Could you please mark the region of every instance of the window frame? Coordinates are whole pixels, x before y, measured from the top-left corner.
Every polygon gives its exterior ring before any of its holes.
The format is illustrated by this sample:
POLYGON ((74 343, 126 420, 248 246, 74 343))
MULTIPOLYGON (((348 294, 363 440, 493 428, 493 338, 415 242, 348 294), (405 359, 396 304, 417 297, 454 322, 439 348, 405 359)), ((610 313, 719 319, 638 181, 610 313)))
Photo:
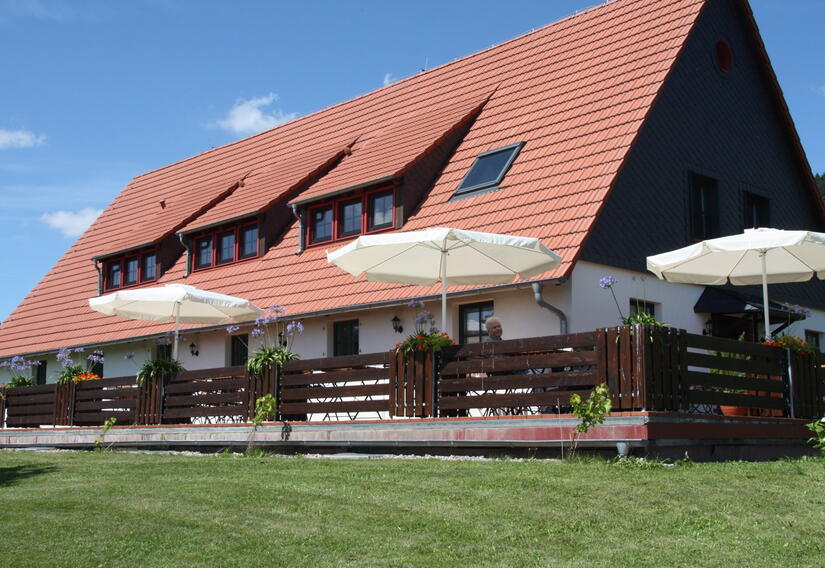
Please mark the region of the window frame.
POLYGON ((814 330, 806 329, 804 332, 804 338, 805 342, 814 346, 821 352, 822 332, 814 330))
POLYGON ((229 338, 228 353, 227 362, 229 366, 245 365, 249 359, 249 334, 247 333, 230 335, 229 338), (242 362, 238 363, 236 361, 242 360, 242 362))
POLYGON ((770 227, 770 198, 761 194, 745 190, 743 200, 743 220, 745 229, 763 227, 770 227), (763 223, 759 223, 756 216, 764 216, 763 223), (758 215, 753 214, 759 210, 758 215))
POLYGON ((525 144, 524 141, 483 152, 477 155, 469 169, 453 193, 454 196, 458 196, 479 191, 490 188, 497 188, 506 175, 525 144), (511 154, 504 164, 495 179, 491 181, 487 181, 470 186, 463 187, 464 182, 470 177, 474 169, 481 159, 491 155, 505 152, 510 150, 511 154))
POLYGON ((332 323, 332 351, 334 357, 350 355, 358 355, 360 352, 360 320, 356 318, 357 319, 341 320, 332 323), (338 339, 339 329, 342 329, 344 325, 349 326, 351 330, 354 329, 353 337, 354 335, 354 353, 343 353, 339 352, 339 343, 338 339))
POLYGON ((377 233, 390 230, 396 227, 396 195, 395 186, 384 186, 322 201, 306 207, 306 215, 305 240, 307 248, 323 244, 332 243, 349 239, 362 235, 377 233), (387 223, 378 226, 370 227, 370 202, 378 194, 388 194, 391 199, 391 220, 387 223), (313 240, 313 213, 320 209, 332 209, 332 224, 329 238, 313 240), (343 233, 343 221, 341 213, 343 206, 357 201, 361 202, 360 223, 358 232, 343 233))
POLYGON ((48 374, 47 372, 48 360, 39 360, 39 364, 32 367, 32 381, 34 385, 40 385, 47 384, 47 380, 48 374))
POLYGON ((192 233, 189 238, 193 250, 190 256, 190 272, 200 271, 234 264, 256 258, 261 257, 260 230, 260 223, 256 220, 221 225, 205 230, 192 233), (257 229, 256 242, 256 251, 254 255, 241 256, 241 237, 244 231, 253 227, 257 229), (219 261, 219 251, 220 237, 233 233, 233 255, 231 260, 219 261), (209 264, 200 264, 199 242, 209 240, 211 248, 209 264))
POLYGON ((143 249, 116 256, 102 261, 103 269, 103 291, 111 291, 134 287, 147 283, 156 281, 158 278, 158 268, 159 266, 156 249, 143 249), (137 268, 136 281, 126 284, 126 271, 127 263, 132 260, 137 260, 137 268), (151 278, 144 277, 145 259, 150 256, 155 256, 155 265, 154 276, 151 278), (120 277, 119 285, 111 286, 111 267, 118 266, 120 277))
POLYGON ((720 194, 719 187, 719 180, 696 172, 689 172, 689 236, 691 242, 698 242, 720 236, 721 225, 719 201, 720 194), (702 225, 700 231, 698 225, 702 225))
POLYGON ((630 316, 641 313, 647 314, 656 318, 657 316, 657 309, 658 303, 642 299, 630 297, 629 300, 628 315, 630 316))
POLYGON ((465 322, 468 312, 478 311, 480 320, 479 323, 478 343, 484 343, 484 338, 488 336, 485 324, 486 319, 495 315, 495 307, 494 300, 487 300, 485 301, 463 304, 459 306, 459 316, 458 320, 459 326, 459 344, 466 344, 468 337, 465 322), (491 312, 486 318, 480 319, 485 310, 491 312))

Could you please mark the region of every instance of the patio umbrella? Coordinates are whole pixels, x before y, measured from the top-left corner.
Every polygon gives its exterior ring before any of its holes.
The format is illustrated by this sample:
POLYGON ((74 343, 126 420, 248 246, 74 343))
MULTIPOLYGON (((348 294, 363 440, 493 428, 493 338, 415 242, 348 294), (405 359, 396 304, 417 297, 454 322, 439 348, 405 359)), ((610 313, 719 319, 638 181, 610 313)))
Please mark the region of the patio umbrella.
POLYGON ((263 311, 246 300, 231 296, 199 289, 193 286, 181 284, 168 284, 161 287, 154 287, 123 290, 106 295, 89 299, 89 304, 92 309, 105 314, 140 320, 175 322, 175 340, 173 346, 173 358, 177 359, 179 327, 180 323, 222 324, 250 320, 263 315, 263 311))
POLYGON ((734 285, 762 285, 765 333, 768 340, 771 336, 769 321, 768 284, 809 281, 815 273, 819 279, 825 279, 825 234, 808 231, 791 231, 768 228, 746 229, 742 234, 706 240, 680 249, 653 256, 647 257, 647 268, 661 279, 674 282, 709 285, 721 285, 729 282, 734 285))
POLYGON ((517 276, 528 278, 556 268, 560 265, 561 258, 535 238, 471 231, 449 228, 431 228, 426 230, 362 236, 341 248, 327 254, 328 262, 333 263, 355 276, 365 275, 369 281, 426 285, 441 281, 441 326, 446 326, 446 290, 449 285, 488 284, 501 284, 514 281, 517 276))

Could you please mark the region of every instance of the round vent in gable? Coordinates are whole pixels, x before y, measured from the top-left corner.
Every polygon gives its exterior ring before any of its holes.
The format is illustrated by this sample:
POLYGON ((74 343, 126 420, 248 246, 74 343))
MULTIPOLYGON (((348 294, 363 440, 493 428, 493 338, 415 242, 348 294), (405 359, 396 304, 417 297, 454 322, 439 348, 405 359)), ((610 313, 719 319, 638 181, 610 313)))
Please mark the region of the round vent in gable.
POLYGON ((721 40, 715 44, 715 60, 718 67, 721 71, 727 72, 731 70, 733 63, 733 53, 729 45, 725 41, 721 40))

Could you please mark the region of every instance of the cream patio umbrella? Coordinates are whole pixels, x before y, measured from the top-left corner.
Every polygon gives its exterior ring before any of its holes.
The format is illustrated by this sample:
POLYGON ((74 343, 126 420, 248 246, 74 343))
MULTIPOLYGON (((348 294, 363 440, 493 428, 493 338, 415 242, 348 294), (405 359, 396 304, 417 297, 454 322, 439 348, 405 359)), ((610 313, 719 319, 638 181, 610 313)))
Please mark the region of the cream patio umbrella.
POLYGON ((555 269, 561 264, 561 258, 535 238, 463 230, 451 228, 431 228, 426 230, 361 236, 352 242, 332 252, 327 253, 328 262, 333 263, 354 276, 364 275, 367 280, 378 282, 430 285, 441 281, 441 327, 446 327, 446 289, 451 285, 486 284, 502 284, 514 281, 516 277, 527 278, 555 269))
POLYGON ((175 339, 173 345, 173 358, 177 360, 179 327, 181 323, 221 324, 252 320, 263 315, 263 311, 248 301, 240 298, 208 291, 184 284, 168 284, 164 286, 122 290, 102 296, 88 299, 91 309, 106 314, 132 319, 152 321, 166 321, 175 323, 175 339))
POLYGON ((746 229, 742 234, 711 239, 669 252, 647 257, 647 268, 661 279, 674 282, 708 285, 721 285, 729 282, 734 285, 762 285, 765 334, 767 340, 771 338, 768 311, 768 284, 809 281, 815 273, 819 279, 825 279, 825 233, 797 230, 781 230, 769 228, 746 229))

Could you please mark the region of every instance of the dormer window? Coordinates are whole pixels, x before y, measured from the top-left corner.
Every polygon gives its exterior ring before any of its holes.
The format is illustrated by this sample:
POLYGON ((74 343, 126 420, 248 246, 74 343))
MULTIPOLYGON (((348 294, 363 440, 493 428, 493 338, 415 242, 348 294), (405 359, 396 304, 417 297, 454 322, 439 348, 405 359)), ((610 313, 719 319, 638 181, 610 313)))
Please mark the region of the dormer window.
POLYGON ((104 290, 115 290, 157 280, 157 256, 155 250, 147 250, 131 253, 104 261, 104 290))
POLYGON ((508 171, 524 144, 523 142, 479 154, 472 166, 455 191, 456 196, 491 188, 496 189, 508 171))
POLYGON ((226 225, 198 233, 193 236, 194 249, 192 260, 192 267, 195 271, 232 263, 259 256, 259 234, 257 222, 248 224, 242 224, 226 225))
POLYGON ((362 234, 370 233, 394 227, 394 189, 383 187, 378 189, 328 202, 320 203, 308 209, 307 241, 310 245, 343 239, 362 234))

